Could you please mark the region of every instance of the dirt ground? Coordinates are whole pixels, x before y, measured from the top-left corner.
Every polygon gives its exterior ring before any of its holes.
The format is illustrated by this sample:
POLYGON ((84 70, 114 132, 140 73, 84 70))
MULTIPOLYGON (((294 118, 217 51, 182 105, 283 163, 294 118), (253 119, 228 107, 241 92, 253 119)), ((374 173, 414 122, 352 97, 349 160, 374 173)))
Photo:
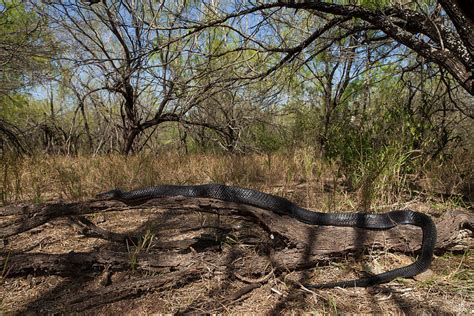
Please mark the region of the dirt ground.
MULTIPOLYGON (((86 218, 106 231, 142 236, 138 241, 123 243, 85 236, 79 232, 75 218, 61 218, 10 238, 4 242, 2 252, 8 251, 12 255, 20 253, 33 257, 38 254, 61 255, 113 252, 125 254, 125 264, 120 268, 94 265, 73 271, 51 272, 41 268, 16 276, 9 275, 10 265, 4 260, 0 291, 0 314, 75 313, 114 315, 118 314, 191 313, 215 313, 298 314, 307 312, 321 314, 367 313, 414 314, 474 314, 474 258, 472 250, 460 253, 445 252, 436 256, 430 271, 417 279, 399 279, 386 284, 368 288, 310 290, 300 285, 361 277, 365 271, 379 272, 409 263, 414 258, 403 254, 370 249, 361 254, 344 254, 321 262, 316 266, 304 267, 294 270, 276 269, 277 264, 271 258, 271 238, 263 229, 244 218, 238 219, 196 212, 150 208, 90 215, 86 218), (146 258, 175 258, 179 263, 155 267, 147 264, 146 258)), ((61 265, 62 261, 58 259, 51 264, 61 265)))

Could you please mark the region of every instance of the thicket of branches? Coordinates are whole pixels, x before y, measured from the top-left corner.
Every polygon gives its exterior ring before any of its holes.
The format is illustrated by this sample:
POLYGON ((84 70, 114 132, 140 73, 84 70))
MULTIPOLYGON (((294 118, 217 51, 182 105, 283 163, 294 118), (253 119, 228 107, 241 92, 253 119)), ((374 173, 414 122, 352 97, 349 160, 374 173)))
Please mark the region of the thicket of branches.
POLYGON ((445 159, 460 153, 472 159, 473 81, 473 61, 474 25, 469 10, 461 1, 333 1, 282 1, 254 2, 226 0, 192 1, 5 1, 0 1, 0 129, 2 154, 9 151, 28 153, 97 154, 117 152, 125 154, 174 148, 184 151, 220 151, 236 153, 258 152, 267 154, 300 146, 313 146, 324 158, 336 160, 349 169, 361 162, 372 160, 383 166, 391 160, 407 161, 413 158, 445 159))

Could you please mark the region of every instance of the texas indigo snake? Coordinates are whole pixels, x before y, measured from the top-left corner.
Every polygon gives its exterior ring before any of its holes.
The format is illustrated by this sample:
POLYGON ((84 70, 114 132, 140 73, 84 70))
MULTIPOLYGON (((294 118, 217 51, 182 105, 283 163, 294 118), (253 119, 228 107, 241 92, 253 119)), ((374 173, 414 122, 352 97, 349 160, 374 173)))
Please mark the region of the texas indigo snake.
POLYGON ((436 227, 430 217, 424 214, 408 210, 397 210, 381 214, 359 213, 324 213, 310 211, 300 207, 284 198, 260 192, 255 190, 217 184, 206 184, 204 185, 163 185, 126 192, 117 189, 97 195, 98 199, 116 200, 121 201, 129 205, 138 205, 154 198, 176 196, 204 198, 213 198, 229 202, 246 204, 272 211, 279 214, 291 216, 302 222, 315 225, 334 226, 355 227, 372 230, 384 230, 392 228, 398 225, 415 225, 422 229, 422 240, 421 253, 415 262, 410 265, 372 276, 353 280, 304 286, 312 288, 353 287, 357 286, 364 287, 388 282, 398 277, 412 277, 428 269, 432 261, 436 238, 436 227))

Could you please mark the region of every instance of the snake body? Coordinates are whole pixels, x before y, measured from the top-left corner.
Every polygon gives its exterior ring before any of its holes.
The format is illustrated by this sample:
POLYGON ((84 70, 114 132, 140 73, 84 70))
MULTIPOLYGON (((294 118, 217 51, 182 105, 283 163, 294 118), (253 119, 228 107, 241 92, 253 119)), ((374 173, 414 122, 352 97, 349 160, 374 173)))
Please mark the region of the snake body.
POLYGON ((397 210, 381 214, 361 213, 330 213, 314 212, 300 207, 285 198, 250 189, 218 184, 206 184, 202 185, 164 185, 140 189, 128 192, 117 189, 97 195, 98 199, 117 200, 130 205, 139 205, 153 198, 178 196, 202 198, 212 198, 230 202, 246 204, 269 210, 282 215, 287 215, 307 224, 329 226, 355 227, 372 230, 384 230, 392 228, 398 225, 413 225, 422 228, 422 244, 420 254, 415 262, 409 265, 386 272, 368 277, 353 280, 311 285, 304 285, 310 288, 355 287, 365 287, 388 282, 399 277, 412 277, 428 269, 432 261, 436 238, 436 227, 430 217, 424 214, 408 210, 397 210))

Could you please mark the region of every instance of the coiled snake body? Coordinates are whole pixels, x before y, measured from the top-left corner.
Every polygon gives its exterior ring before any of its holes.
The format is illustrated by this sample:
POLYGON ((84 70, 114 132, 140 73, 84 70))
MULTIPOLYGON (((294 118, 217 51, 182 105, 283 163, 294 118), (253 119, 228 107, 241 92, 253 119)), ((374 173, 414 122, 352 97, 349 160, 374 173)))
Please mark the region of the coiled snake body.
POLYGON ((353 287, 364 287, 388 282, 398 277, 412 277, 426 270, 430 266, 436 241, 436 227, 430 217, 424 214, 408 210, 400 210, 392 211, 382 214, 358 213, 324 213, 310 211, 300 207, 284 198, 249 189, 218 184, 206 184, 204 185, 163 185, 126 192, 117 189, 97 195, 98 199, 115 200, 121 201, 129 205, 138 205, 154 198, 175 196, 213 198, 230 202, 247 204, 275 212, 279 214, 291 216, 298 220, 308 224, 330 226, 355 227, 372 230, 384 230, 392 228, 398 225, 415 225, 422 229, 422 240, 421 253, 415 262, 410 265, 372 276, 353 280, 304 286, 312 288, 353 287))

